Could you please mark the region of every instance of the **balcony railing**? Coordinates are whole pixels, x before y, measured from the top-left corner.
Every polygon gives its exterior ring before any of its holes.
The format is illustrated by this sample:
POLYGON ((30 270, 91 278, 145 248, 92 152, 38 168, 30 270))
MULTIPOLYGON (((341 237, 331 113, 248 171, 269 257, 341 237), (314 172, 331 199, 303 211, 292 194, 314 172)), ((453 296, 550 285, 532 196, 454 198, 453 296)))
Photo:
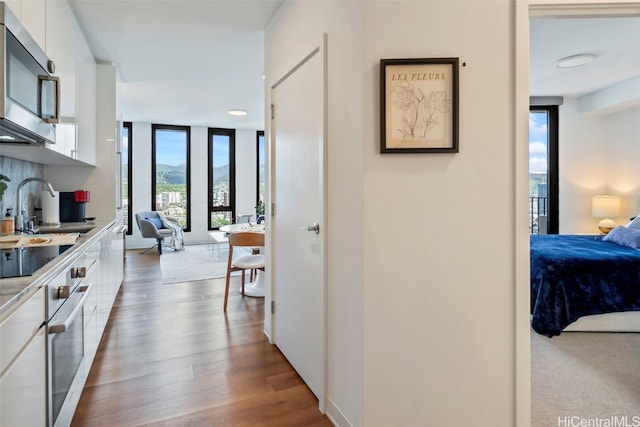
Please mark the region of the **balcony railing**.
POLYGON ((529 196, 529 230, 530 234, 547 234, 547 197, 535 196, 529 196))

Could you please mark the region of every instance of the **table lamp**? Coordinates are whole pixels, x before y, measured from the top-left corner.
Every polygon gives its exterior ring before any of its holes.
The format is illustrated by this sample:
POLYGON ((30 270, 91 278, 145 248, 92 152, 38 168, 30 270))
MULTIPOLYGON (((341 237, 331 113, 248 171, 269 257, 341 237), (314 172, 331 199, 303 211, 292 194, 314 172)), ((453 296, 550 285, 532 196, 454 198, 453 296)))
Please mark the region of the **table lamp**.
POLYGON ((609 218, 612 217, 620 217, 620 196, 601 195, 597 195, 592 197, 592 216, 596 218, 602 218, 598 225, 599 230, 604 234, 608 234, 615 226, 615 222, 609 218))

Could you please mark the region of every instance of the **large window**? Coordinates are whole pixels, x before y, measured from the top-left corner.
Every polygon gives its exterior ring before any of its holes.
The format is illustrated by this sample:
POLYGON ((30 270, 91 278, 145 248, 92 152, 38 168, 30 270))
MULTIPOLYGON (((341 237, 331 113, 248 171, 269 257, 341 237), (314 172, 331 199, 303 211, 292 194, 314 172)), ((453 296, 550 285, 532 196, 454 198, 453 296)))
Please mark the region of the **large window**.
POLYGON ((257 131, 257 160, 256 164, 257 168, 257 183, 256 188, 257 192, 256 197, 256 204, 257 206, 260 202, 265 203, 266 201, 266 163, 265 140, 264 131, 257 131))
POLYGON ((174 126, 153 124, 152 129, 152 209, 161 212, 165 215, 177 219, 185 231, 190 231, 190 128, 186 126, 174 126))
POLYGON ((121 162, 121 171, 122 175, 121 188, 121 204, 123 212, 123 217, 127 226, 127 235, 132 235, 133 230, 132 223, 132 213, 129 207, 132 206, 132 150, 132 122, 123 122, 122 133, 121 162))
POLYGON ((555 104, 551 106, 530 106, 529 125, 529 228, 531 234, 555 234, 559 233, 558 196, 559 181, 558 176, 558 108, 555 104))
POLYGON ((235 213, 235 130, 231 129, 209 128, 208 137, 208 187, 209 225, 209 229, 216 229, 223 225, 234 223, 235 213))

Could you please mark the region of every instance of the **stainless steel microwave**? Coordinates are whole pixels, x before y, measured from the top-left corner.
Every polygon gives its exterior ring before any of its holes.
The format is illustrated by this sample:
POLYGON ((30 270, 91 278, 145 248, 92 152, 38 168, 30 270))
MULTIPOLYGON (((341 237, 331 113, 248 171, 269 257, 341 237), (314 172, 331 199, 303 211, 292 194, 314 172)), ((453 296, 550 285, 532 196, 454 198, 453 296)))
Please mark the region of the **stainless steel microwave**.
POLYGON ((55 66, 4 2, 0 2, 0 43, 2 63, 0 71, 0 143, 55 143, 55 126, 59 117, 59 79, 54 76, 55 66))

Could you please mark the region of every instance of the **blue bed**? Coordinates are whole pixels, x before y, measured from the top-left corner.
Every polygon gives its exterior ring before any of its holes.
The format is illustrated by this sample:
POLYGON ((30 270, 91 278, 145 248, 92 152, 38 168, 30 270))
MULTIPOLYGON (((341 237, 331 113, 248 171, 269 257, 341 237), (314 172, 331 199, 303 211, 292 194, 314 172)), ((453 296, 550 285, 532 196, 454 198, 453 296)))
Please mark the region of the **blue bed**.
POLYGON ((602 236, 568 235, 530 235, 530 266, 532 327, 536 332, 550 337, 560 334, 564 328, 582 316, 625 311, 640 311, 640 250, 635 249, 602 240, 602 236))

